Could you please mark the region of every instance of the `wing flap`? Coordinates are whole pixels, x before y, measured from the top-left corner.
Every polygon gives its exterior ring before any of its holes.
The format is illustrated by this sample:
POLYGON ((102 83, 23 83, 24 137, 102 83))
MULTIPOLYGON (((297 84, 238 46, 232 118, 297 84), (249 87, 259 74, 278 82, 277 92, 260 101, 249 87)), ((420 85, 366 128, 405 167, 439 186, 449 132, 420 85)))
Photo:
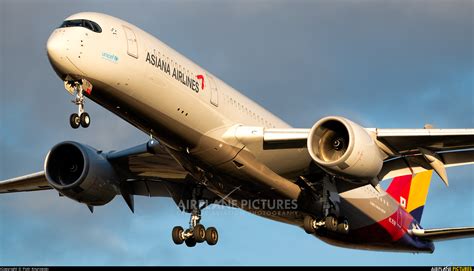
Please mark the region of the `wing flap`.
POLYGON ((127 149, 115 152, 110 152, 107 156, 108 160, 124 169, 126 169, 133 175, 138 178, 142 177, 159 178, 183 179, 187 173, 179 163, 166 151, 164 147, 154 140, 150 140, 149 142, 127 149))
MULTIPOLYGON (((413 156, 400 157, 395 159, 389 160, 385 162, 381 171, 378 176, 379 180, 383 180, 390 179, 395 177, 418 173, 424 171, 433 169, 429 162, 421 155, 411 155, 413 156)), ((448 168, 453 167, 471 164, 474 164, 474 149, 469 149, 471 150, 467 150, 444 152, 437 153, 443 162, 444 166, 448 168)))
POLYGON ((470 238, 474 237, 474 227, 458 227, 456 228, 451 228, 429 229, 414 229, 409 231, 410 234, 424 239, 428 239, 434 241, 440 241, 453 239, 466 238, 470 238))
POLYGON ((174 180, 154 180, 148 179, 146 180, 135 180, 127 181, 129 185, 130 185, 132 189, 131 191, 133 195, 138 195, 152 197, 169 197, 172 195, 169 191, 169 186, 173 185, 178 186, 184 186, 185 184, 182 179, 174 180))

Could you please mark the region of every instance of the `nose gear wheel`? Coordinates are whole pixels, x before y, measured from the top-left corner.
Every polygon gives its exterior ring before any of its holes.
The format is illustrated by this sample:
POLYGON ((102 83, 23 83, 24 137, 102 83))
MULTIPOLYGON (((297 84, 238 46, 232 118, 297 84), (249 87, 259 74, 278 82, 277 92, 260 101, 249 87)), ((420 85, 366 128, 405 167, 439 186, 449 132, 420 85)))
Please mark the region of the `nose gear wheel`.
POLYGON ((91 118, 89 114, 84 110, 85 97, 84 92, 91 93, 92 89, 92 86, 87 80, 83 79, 79 81, 65 81, 65 87, 68 92, 75 96, 74 100, 71 101, 78 106, 78 112, 70 115, 70 125, 73 129, 77 129, 81 126, 84 128, 88 128, 91 122, 91 118))

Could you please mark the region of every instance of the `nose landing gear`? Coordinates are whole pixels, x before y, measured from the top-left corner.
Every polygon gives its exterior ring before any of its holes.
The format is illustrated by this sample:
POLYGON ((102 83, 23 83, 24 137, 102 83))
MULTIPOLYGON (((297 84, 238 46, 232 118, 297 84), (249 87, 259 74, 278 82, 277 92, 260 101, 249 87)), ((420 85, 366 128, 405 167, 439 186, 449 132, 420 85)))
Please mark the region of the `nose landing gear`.
POLYGON ((85 128, 89 127, 91 120, 90 115, 84 111, 84 105, 85 99, 83 91, 90 93, 93 86, 89 82, 84 79, 80 81, 65 81, 65 87, 68 92, 75 96, 74 100, 71 101, 78 106, 78 113, 74 113, 70 115, 69 122, 70 120, 70 125, 73 129, 77 129, 81 126, 85 128))

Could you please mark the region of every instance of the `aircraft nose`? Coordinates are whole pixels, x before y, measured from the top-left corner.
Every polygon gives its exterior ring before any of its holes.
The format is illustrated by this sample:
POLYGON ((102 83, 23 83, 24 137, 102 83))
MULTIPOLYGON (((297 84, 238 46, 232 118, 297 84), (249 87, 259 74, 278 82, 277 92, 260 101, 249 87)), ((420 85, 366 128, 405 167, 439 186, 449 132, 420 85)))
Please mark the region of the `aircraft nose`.
POLYGON ((65 43, 62 37, 56 33, 53 33, 49 38, 46 45, 47 53, 48 57, 52 63, 54 66, 54 64, 58 64, 63 60, 64 60, 65 56, 64 51, 65 53, 65 43))
POLYGON ((47 55, 52 67, 57 74, 61 79, 65 80, 68 74, 74 69, 67 56, 68 49, 67 48, 67 40, 63 32, 57 30, 52 33, 48 40, 46 45, 47 55))
POLYGON ((72 47, 70 42, 72 34, 63 29, 56 29, 51 35, 48 40, 46 44, 47 55, 50 62, 54 70, 61 79, 65 80, 69 80, 70 76, 82 76, 84 73, 77 67, 78 61, 80 57, 74 58, 76 62, 74 64, 71 60, 71 56, 74 52, 74 48, 72 47))

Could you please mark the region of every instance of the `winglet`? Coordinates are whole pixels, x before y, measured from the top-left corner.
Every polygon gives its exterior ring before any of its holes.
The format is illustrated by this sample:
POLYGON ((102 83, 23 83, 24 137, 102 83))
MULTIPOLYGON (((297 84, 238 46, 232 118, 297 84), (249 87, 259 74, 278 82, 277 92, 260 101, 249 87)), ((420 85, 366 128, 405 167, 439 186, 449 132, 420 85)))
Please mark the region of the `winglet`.
POLYGON ((419 147, 418 149, 426 160, 431 166, 448 188, 449 185, 448 178, 444 164, 441 160, 441 158, 435 153, 427 149, 419 147))

